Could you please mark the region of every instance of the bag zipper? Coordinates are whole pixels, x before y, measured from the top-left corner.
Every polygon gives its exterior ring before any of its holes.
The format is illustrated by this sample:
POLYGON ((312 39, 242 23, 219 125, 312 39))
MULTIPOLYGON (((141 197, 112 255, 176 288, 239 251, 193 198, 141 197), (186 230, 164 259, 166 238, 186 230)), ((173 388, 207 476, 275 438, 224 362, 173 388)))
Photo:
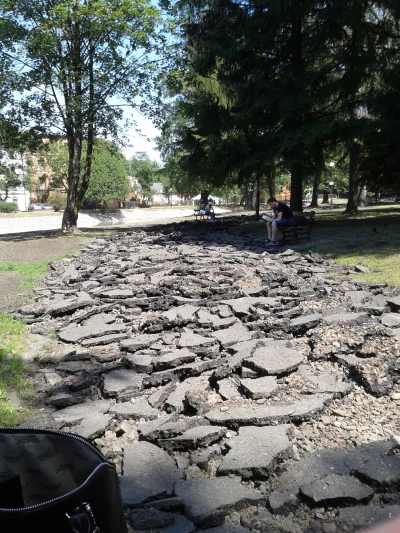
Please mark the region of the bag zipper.
POLYGON ((85 438, 75 434, 52 430, 33 428, 19 428, 1 427, 0 425, 0 433, 6 433, 10 434, 15 433, 38 433, 59 436, 65 436, 81 442, 88 446, 93 451, 94 451, 103 462, 103 464, 98 465, 86 480, 78 487, 62 496, 51 499, 43 503, 21 508, 17 508, 9 509, 0 507, 0 513, 5 513, 9 514, 32 511, 39 508, 45 508, 53 503, 60 502, 79 492, 91 479, 96 472, 105 464, 114 467, 110 461, 95 447, 85 438))

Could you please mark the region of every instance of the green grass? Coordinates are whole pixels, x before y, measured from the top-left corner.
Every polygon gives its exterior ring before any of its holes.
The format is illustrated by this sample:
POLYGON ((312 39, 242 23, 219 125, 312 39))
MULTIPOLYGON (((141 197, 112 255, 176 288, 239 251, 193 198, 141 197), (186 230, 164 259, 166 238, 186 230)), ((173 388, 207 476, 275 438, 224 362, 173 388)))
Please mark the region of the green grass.
MULTIPOLYGON (((371 283, 384 283, 400 287, 400 205, 386 205, 384 206, 371 206, 361 209, 359 214, 354 216, 343 216, 343 210, 338 209, 318 211, 316 217, 317 223, 311 235, 311 242, 302 242, 296 245, 288 243, 288 247, 301 251, 311 250, 336 260, 339 264, 350 265, 361 264, 370 268, 372 272, 366 274, 356 273, 357 278, 361 278, 371 283)), ((252 221, 234 227, 231 231, 235 233, 245 234, 266 235, 265 223, 261 221, 252 221)))
POLYGON ((35 393, 33 383, 27 376, 27 369, 22 360, 21 355, 25 347, 26 326, 20 320, 5 314, 0 314, 0 426, 11 426, 19 424, 29 413, 29 411, 21 407, 15 405, 9 395, 11 391, 15 391, 18 395, 21 401, 29 403, 35 398, 35 393))
POLYGON ((391 253, 386 246, 384 250, 361 250, 357 252, 350 252, 337 257, 338 264, 349 265, 361 264, 370 268, 372 272, 364 274, 357 274, 356 277, 361 277, 366 281, 372 283, 386 283, 389 285, 400 287, 400 251, 399 247, 393 248, 391 253))
POLYGON ((61 255, 51 260, 34 263, 21 264, 15 263, 0 263, 0 272, 14 272, 21 276, 21 282, 19 286, 20 290, 25 290, 29 289, 41 278, 46 274, 48 265, 53 261, 63 259, 77 252, 70 252, 61 255))
POLYGON ((24 347, 23 339, 26 332, 25 325, 20 321, 7 314, 0 314, 0 361, 1 361, 8 356, 12 356, 19 355, 22 351, 24 347))
POLYGON ((48 261, 42 261, 42 262, 27 264, 5 263, 0 263, 0 272, 15 272, 20 275, 22 279, 19 287, 23 290, 29 289, 39 279, 45 275, 47 271, 48 261))
MULTIPOLYGON (((26 328, 23 322, 7 314, 0 314, 0 426, 12 426, 18 424, 29 415, 29 410, 17 405, 13 397, 16 393, 22 404, 28 404, 34 400, 36 395, 33 381, 29 376, 30 369, 20 358, 25 348, 26 328)), ((42 277, 46 274, 48 265, 52 261, 65 258, 75 252, 70 252, 51 260, 28 264, 0 263, 0 272, 14 272, 21 276, 21 282, 19 288, 23 290, 28 290, 42 277)), ((52 345, 48 344, 45 349, 50 352, 52 345)))

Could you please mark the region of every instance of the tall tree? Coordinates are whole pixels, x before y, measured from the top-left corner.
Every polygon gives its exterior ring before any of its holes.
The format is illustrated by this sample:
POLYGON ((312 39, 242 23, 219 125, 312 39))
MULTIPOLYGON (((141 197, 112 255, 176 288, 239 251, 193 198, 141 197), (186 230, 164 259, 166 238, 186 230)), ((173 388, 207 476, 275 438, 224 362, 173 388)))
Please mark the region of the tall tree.
POLYGON ((94 145, 92 174, 88 188, 85 194, 85 199, 97 201, 101 204, 102 210, 105 210, 113 200, 124 201, 130 192, 130 185, 127 174, 126 161, 115 145, 102 139, 96 139, 94 145))
POLYGON ((55 0, 48 2, 37 0, 0 0, 0 11, 3 45, 0 56, 12 62, 15 72, 19 71, 20 88, 29 90, 27 97, 20 103, 20 107, 45 130, 57 129, 66 135, 68 147, 68 195, 61 228, 68 232, 77 231, 77 220, 81 204, 90 182, 95 135, 108 134, 117 135, 123 108, 116 103, 115 97, 119 97, 124 105, 135 106, 135 96, 140 92, 142 97, 142 108, 148 111, 149 103, 153 97, 151 78, 158 58, 154 56, 159 14, 150 0, 55 0), (17 46, 12 40, 15 34, 19 37, 17 46))
POLYGON ((130 160, 130 165, 132 172, 137 179, 144 197, 148 199, 153 195, 153 191, 152 184, 158 181, 159 166, 157 162, 150 160, 149 156, 146 153, 140 152, 130 160))
POLYGON ((390 37, 386 27, 386 15, 382 9, 384 2, 367 0, 339 0, 332 8, 337 15, 334 23, 337 28, 336 57, 340 70, 338 78, 338 89, 340 101, 340 109, 338 114, 339 136, 346 144, 349 156, 349 172, 348 201, 345 214, 354 214, 358 212, 358 199, 360 178, 359 174, 363 145, 365 139, 371 127, 371 118, 367 111, 368 94, 379 90, 379 76, 381 52, 386 46, 390 37))
POLYGON ((384 27, 387 39, 381 39, 379 47, 376 48, 376 52, 379 57, 379 67, 375 75, 375 83, 368 92, 367 99, 367 108, 372 125, 364 136, 363 151, 361 156, 360 171, 363 181, 369 189, 377 194, 384 189, 395 191, 400 197, 400 97, 398 89, 400 85, 400 4, 394 0, 388 0, 382 5, 381 23, 384 27))
POLYGON ((181 107, 189 120, 182 136, 182 144, 188 153, 187 162, 197 169, 210 167, 212 180, 236 182, 251 190, 256 176, 270 176, 275 160, 281 160, 291 173, 291 205, 294 210, 302 210, 303 181, 311 166, 316 144, 322 145, 332 133, 333 125, 332 117, 335 110, 333 72, 337 68, 333 48, 329 46, 333 39, 329 17, 330 3, 305 0, 211 1, 200 4, 193 0, 181 0, 178 4, 184 16, 183 37, 187 52, 187 60, 181 107))

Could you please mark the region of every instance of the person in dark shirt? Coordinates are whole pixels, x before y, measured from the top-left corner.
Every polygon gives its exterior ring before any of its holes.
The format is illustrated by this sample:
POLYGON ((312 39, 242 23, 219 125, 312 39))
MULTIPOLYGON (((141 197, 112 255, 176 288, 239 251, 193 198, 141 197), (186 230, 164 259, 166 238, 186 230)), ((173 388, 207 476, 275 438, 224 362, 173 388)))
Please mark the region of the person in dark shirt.
POLYGON ((294 216, 290 208, 286 204, 279 202, 273 197, 268 199, 268 204, 274 212, 274 215, 270 217, 264 215, 263 218, 266 222, 268 238, 267 240, 269 245, 277 245, 276 239, 276 235, 279 227, 282 226, 289 225, 289 220, 294 216))

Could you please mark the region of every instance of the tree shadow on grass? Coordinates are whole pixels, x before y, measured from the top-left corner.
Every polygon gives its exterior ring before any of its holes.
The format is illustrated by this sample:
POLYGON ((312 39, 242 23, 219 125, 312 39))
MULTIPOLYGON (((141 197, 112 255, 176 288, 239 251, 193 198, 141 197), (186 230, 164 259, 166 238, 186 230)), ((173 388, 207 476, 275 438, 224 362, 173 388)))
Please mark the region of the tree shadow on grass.
MULTIPOLYGON (((345 217, 340 213, 316 213, 316 224, 312 232, 310 241, 302 241, 298 243, 290 241, 285 242, 285 247, 289 247, 301 252, 310 250, 334 257, 338 255, 368 254, 372 253, 386 257, 400 253, 400 210, 394 208, 390 210, 377 210, 364 212, 357 216, 345 217)), ((265 223, 261 221, 249 220, 230 228, 231 233, 249 236, 253 235, 266 236, 265 223)))

